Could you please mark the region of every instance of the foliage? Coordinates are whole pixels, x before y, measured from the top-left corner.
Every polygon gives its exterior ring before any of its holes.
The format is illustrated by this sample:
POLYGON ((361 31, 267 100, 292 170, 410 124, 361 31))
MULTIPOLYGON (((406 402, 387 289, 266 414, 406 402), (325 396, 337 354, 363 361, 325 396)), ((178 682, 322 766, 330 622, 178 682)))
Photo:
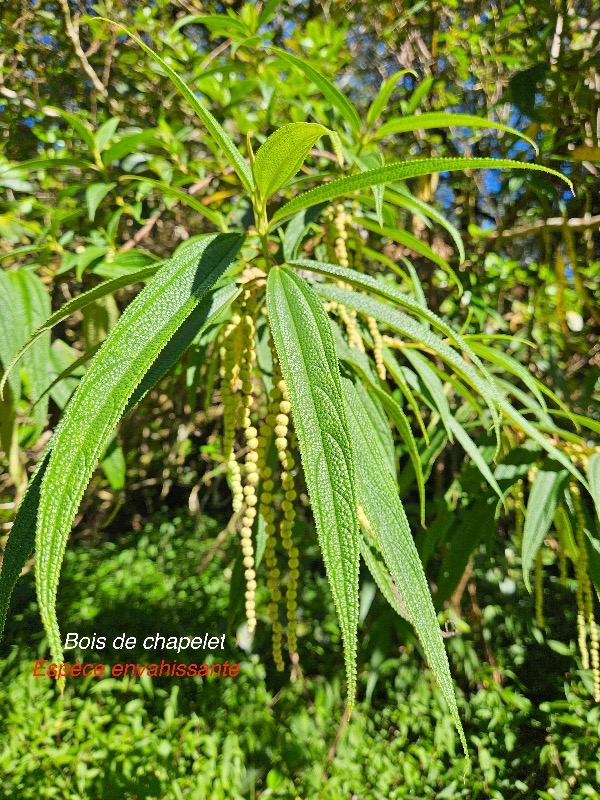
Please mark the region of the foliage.
MULTIPOLYGON (((299 565, 305 544, 297 525, 311 510, 343 639, 350 705, 356 684, 359 552, 389 604, 412 623, 460 728, 452 685, 435 612, 451 599, 479 546, 490 548, 497 531, 516 525, 526 581, 534 569, 538 620, 542 624, 542 567, 549 545, 560 554, 564 581, 570 559, 577 580, 578 632, 584 667, 594 668, 596 696, 600 696, 600 673, 592 588, 600 590, 598 533, 591 500, 598 492, 593 369, 578 381, 597 318, 591 299, 598 256, 590 235, 596 223, 590 181, 595 157, 585 123, 566 129, 555 87, 564 83, 565 44, 551 53, 544 113, 516 64, 481 70, 480 90, 489 95, 494 81, 507 87, 508 111, 501 113, 498 91, 483 108, 460 52, 465 26, 471 52, 484 51, 491 34, 462 21, 439 37, 430 33, 447 13, 432 3, 421 44, 434 54, 444 38, 455 74, 451 81, 444 69, 387 71, 377 93, 360 60, 350 66, 343 47, 346 22, 321 27, 311 6, 303 28, 287 4, 243 5, 236 13, 173 17, 168 3, 142 9, 116 4, 103 12, 145 32, 142 39, 92 17, 74 20, 68 4, 59 2, 73 67, 94 86, 91 104, 78 89, 55 88, 51 105, 31 99, 34 143, 8 141, 0 176, 8 192, 2 206, 4 314, 2 443, 13 484, 24 489, 22 445, 41 448, 48 410, 65 409, 13 523, 0 578, 1 617, 36 532, 36 578, 42 616, 54 658, 62 657, 55 605, 61 560, 80 501, 99 461, 117 514, 126 472, 138 469, 124 445, 125 429, 143 429, 144 395, 155 386, 187 399, 170 419, 184 429, 178 473, 185 485, 195 410, 222 403, 224 416, 203 444, 214 475, 226 467, 242 542, 236 598, 244 600, 250 632, 264 616, 272 625, 274 662, 282 670, 283 630, 293 662, 296 657, 299 565), (480 201, 457 171, 503 167, 506 178, 477 178, 480 201), (540 234, 539 263, 521 258, 520 238, 540 234), (560 155, 560 167, 578 186, 574 198, 547 164, 560 155), (530 142, 540 151, 543 163, 520 160, 530 142), (65 290, 77 296, 50 317, 50 309, 65 290), (439 230, 451 239, 464 263, 455 265, 439 230), (148 282, 119 318, 123 302, 141 281, 148 282), (437 569, 433 602, 423 566, 437 569), (85 53, 80 44, 84 29, 96 37, 85 53), (139 246, 154 228, 156 248, 139 246), (265 575, 268 594, 261 599, 259 575, 265 575), (167 244, 183 238, 172 259, 167 244), (81 332, 69 317, 81 312, 81 332), (472 234, 467 261, 463 236, 472 234)), ((371 29, 383 33, 393 59, 400 44, 416 45, 386 8, 371 29)), ((572 49, 585 48, 589 31, 563 19, 572 49)), ((52 76, 60 35, 44 11, 52 76)), ((532 39, 515 11, 506 11, 506 25, 532 39)), ((20 106, 8 92, 7 120, 16 129, 20 106)), ((579 79, 572 92, 583 109, 591 98, 579 79)), ((374 46, 374 37, 361 43, 363 55, 374 46)), ((358 20, 370 14, 349 4, 358 20)))
MULTIPOLYGON (((329 678, 336 657, 329 644, 337 638, 334 611, 323 604, 324 576, 309 568, 299 602, 311 624, 302 634, 303 672, 293 684, 283 680, 265 658, 269 645, 266 625, 260 625, 250 654, 234 644, 233 634, 244 619, 241 607, 230 619, 227 655, 242 664, 239 678, 218 683, 195 678, 173 683, 164 679, 69 681, 63 702, 43 680, 31 678, 30 661, 47 653, 35 603, 33 575, 28 575, 18 586, 21 614, 11 622, 9 636, 13 649, 1 670, 2 796, 92 798, 248 797, 253 789, 257 796, 336 798, 342 796, 406 798, 445 796, 486 798, 564 796, 584 800, 596 784, 600 746, 598 710, 589 699, 573 661, 574 646, 561 613, 550 621, 553 648, 562 648, 562 655, 535 640, 530 599, 521 586, 513 595, 501 593, 507 574, 518 581, 519 562, 508 562, 498 547, 493 570, 479 557, 473 577, 479 587, 475 605, 465 600, 460 634, 447 641, 458 684, 458 704, 471 750, 477 754, 478 767, 463 781, 453 721, 430 674, 421 667, 413 644, 398 646, 403 638, 391 612, 387 626, 384 601, 375 595, 367 572, 362 575, 363 598, 372 597, 372 604, 362 616, 359 653, 361 697, 330 758, 343 705, 341 677, 329 678), (546 684, 539 685, 539 664, 550 660, 546 684), (497 666, 485 663, 492 650, 497 666), (569 663, 564 688, 560 675, 569 663)), ((121 634, 124 619, 142 633, 181 628, 190 631, 220 627, 231 610, 222 572, 233 568, 237 550, 234 533, 215 551, 216 524, 211 519, 196 520, 170 511, 134 533, 114 532, 111 542, 79 540, 66 554, 59 613, 82 633, 92 633, 101 622, 107 635, 121 634), (201 583, 192 566, 204 564, 201 583)), ((307 567, 319 557, 314 548, 303 556, 307 567)))

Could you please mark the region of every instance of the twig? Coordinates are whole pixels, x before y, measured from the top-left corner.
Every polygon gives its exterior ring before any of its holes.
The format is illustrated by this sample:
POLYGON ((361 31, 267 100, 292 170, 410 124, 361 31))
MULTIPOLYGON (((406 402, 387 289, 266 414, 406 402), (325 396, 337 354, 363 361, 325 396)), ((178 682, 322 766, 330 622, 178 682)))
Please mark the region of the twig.
POLYGON ((153 214, 143 226, 137 231, 135 235, 124 243, 119 250, 119 252, 126 252, 134 247, 143 239, 144 239, 154 226, 162 214, 161 209, 153 214))
POLYGON ((321 779, 323 783, 327 781, 331 764, 335 756, 338 744, 345 726, 348 722, 350 713, 348 704, 346 706, 342 718, 339 724, 332 744, 328 752, 327 756, 325 769, 321 779))
POLYGON ((538 233, 544 230, 562 229, 566 225, 570 231, 591 231, 600 228, 600 215, 587 215, 582 218, 572 218, 565 221, 563 217, 558 217, 537 221, 528 225, 508 230, 492 232, 484 237, 487 239, 506 239, 510 240, 538 233))
POLYGON ((95 88, 103 97, 107 97, 108 93, 107 89, 101 81, 88 60, 85 53, 82 48, 79 36, 77 19, 74 22, 69 9, 68 0, 58 0, 64 15, 66 32, 73 45, 75 53, 81 62, 82 66, 95 88))

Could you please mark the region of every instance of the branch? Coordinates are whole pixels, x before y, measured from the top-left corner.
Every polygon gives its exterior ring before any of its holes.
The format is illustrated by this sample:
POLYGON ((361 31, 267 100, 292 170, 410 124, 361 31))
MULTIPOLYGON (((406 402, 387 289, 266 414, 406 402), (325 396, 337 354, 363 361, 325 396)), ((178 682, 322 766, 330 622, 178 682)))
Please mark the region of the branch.
POLYGON ((80 42, 77 24, 73 22, 68 4, 68 0, 58 0, 64 15, 66 32, 73 45, 75 53, 78 57, 86 74, 87 74, 95 88, 103 97, 107 97, 108 93, 107 89, 101 81, 89 62, 80 42))
POLYGON ((495 239, 510 240, 527 236, 539 233, 544 230, 558 230, 567 227, 573 231, 595 230, 600 228, 600 215, 587 215, 582 218, 572 218, 566 220, 562 217, 549 218, 545 220, 541 220, 524 226, 502 231, 497 231, 486 234, 483 238, 491 240, 495 239))

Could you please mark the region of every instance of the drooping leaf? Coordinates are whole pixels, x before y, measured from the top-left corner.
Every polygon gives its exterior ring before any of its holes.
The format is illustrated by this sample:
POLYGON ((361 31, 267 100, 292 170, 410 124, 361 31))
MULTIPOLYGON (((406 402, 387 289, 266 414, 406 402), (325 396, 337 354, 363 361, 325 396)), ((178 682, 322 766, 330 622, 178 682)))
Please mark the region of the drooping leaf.
MULTIPOLYGON (((389 417, 395 425, 405 445, 414 469, 419 495, 421 525, 425 520, 425 492, 423 472, 417 446, 408 420, 402 408, 392 395, 385 391, 372 373, 367 356, 355 348, 349 348, 341 336, 335 340, 339 358, 349 364, 356 372, 362 381, 378 399, 387 411, 389 417)), ((391 462, 392 468, 391 472, 395 477, 395 458, 392 451, 391 460, 389 454, 387 460, 391 462)), ((421 421, 418 407, 416 412, 419 423, 421 421)))
POLYGON ((444 112, 429 112, 413 116, 405 116, 392 119, 382 125, 372 137, 377 140, 392 134, 420 130, 454 127, 477 128, 484 128, 505 131, 525 141, 538 151, 537 145, 531 138, 515 129, 502 123, 475 116, 474 115, 444 112))
POLYGON ((385 324, 402 335, 410 338, 436 353, 460 374, 464 375, 469 384, 481 394, 490 410, 499 442, 499 417, 496 407, 499 397, 494 383, 489 379, 483 379, 469 363, 431 331, 404 313, 369 296, 337 287, 326 285, 315 286, 317 292, 329 300, 341 303, 385 324))
POLYGON ((507 401, 505 397, 500 397, 499 405, 504 414, 509 420, 546 451, 550 458, 560 463, 589 491, 589 486, 585 478, 565 453, 556 447, 525 417, 512 405, 507 401))
POLYGON ((255 189, 251 170, 232 140, 213 115, 200 101, 196 95, 179 76, 176 71, 165 62, 155 51, 123 25, 100 16, 94 18, 103 21, 123 31, 141 47, 165 72, 180 93, 188 102, 207 129, 216 143, 226 156, 229 163, 234 169, 247 191, 251 192, 255 189))
POLYGON ((157 141, 157 135, 155 130, 147 130, 127 134, 123 136, 104 150, 102 154, 102 161, 107 166, 116 161, 119 161, 131 153, 136 148, 138 144, 151 143, 157 141))
POLYGON ((422 320, 429 323, 443 333, 448 339, 456 344, 482 371, 485 378, 489 377, 480 360, 472 348, 462 336, 454 331, 452 327, 434 313, 423 303, 401 292, 394 286, 347 267, 343 267, 325 262, 318 262, 306 259, 293 259, 288 263, 320 274, 334 276, 351 285, 388 299, 405 309, 410 311, 422 320))
POLYGON ((564 483, 568 473, 565 469, 561 469, 557 463, 547 460, 541 467, 536 476, 528 498, 523 531, 522 552, 522 567, 525 585, 531 592, 529 574, 538 550, 550 528, 560 498, 564 483))
POLYGON ((439 684, 449 707, 466 755, 468 751, 457 707, 448 661, 427 582, 397 489, 389 474, 373 451, 371 445, 373 438, 368 416, 364 411, 359 394, 361 390, 347 379, 343 379, 343 385, 357 472, 357 485, 358 499, 374 532, 375 538, 391 576, 399 591, 411 622, 421 643, 429 664, 439 684))
POLYGON ((543 172, 560 178, 572 189, 571 181, 560 173, 541 165, 506 159, 474 158, 434 158, 395 163, 332 181, 302 193, 286 204, 276 212, 271 221, 272 226, 287 217, 316 203, 328 201, 334 198, 351 194, 357 190, 380 184, 393 183, 411 178, 438 172, 477 169, 526 169, 543 172))
POLYGON ((214 322, 231 304, 240 293, 240 289, 237 284, 229 283, 222 287, 209 292, 203 300, 196 306, 170 339, 161 351, 131 395, 123 413, 128 413, 163 376, 174 366, 194 340, 214 322))
POLYGON ((265 201, 274 194, 298 172, 310 150, 319 138, 330 134, 329 130, 320 124, 310 123, 290 123, 278 129, 265 141, 256 154, 253 166, 254 179, 261 198, 265 201))
POLYGON ((410 623, 408 612, 402 600, 400 593, 391 576, 383 563, 373 551, 371 545, 364 534, 360 541, 360 549, 363 559, 377 586, 386 600, 397 614, 405 619, 410 623))
POLYGON ((95 145, 94 135, 92 128, 86 123, 81 115, 69 112, 62 109, 50 106, 46 106, 41 110, 46 114, 53 117, 60 116, 67 122, 79 136, 88 148, 90 155, 94 155, 95 145))
POLYGON ((74 394, 54 434, 52 451, 42 484, 36 528, 36 585, 41 614, 52 654, 56 661, 62 661, 62 646, 55 608, 60 569, 70 528, 81 498, 98 458, 134 391, 167 343, 235 257, 244 238, 237 234, 217 234, 204 239, 164 265, 152 281, 128 307, 96 356, 74 394))
POLYGON ((283 60, 303 72, 320 90, 333 107, 336 108, 349 125, 353 132, 358 135, 361 128, 360 118, 355 108, 341 91, 306 60, 291 53, 275 47, 268 48, 274 52, 283 60))
POLYGON ((30 480, 12 525, 4 551, 0 573, 0 640, 2 639, 10 600, 16 583, 27 560, 31 555, 34 548, 36 522, 39 503, 41 482, 48 464, 52 443, 51 439, 30 480))
POLYGON ((202 25, 208 28, 211 32, 219 35, 228 36, 234 31, 237 35, 244 35, 248 32, 242 21, 234 17, 223 14, 208 15, 192 14, 184 16, 177 20, 167 33, 167 36, 171 36, 183 27, 187 25, 202 25))
POLYGON ((445 259, 438 254, 428 245, 420 239, 407 231, 397 228, 392 228, 378 224, 366 217, 360 218, 360 224, 368 230, 375 232, 381 237, 385 237, 405 246, 436 264, 445 271, 462 293, 462 285, 456 274, 445 259))
POLYGON ((460 444, 476 466, 481 474, 492 488, 506 508, 505 497, 492 472, 476 444, 456 418, 452 417, 450 421, 450 428, 456 439, 460 444))
POLYGON ((335 348, 329 321, 319 300, 307 283, 290 271, 282 268, 272 268, 269 274, 267 288, 267 305, 271 331, 289 393, 295 429, 297 433, 303 468, 329 583, 343 637, 349 702, 352 706, 356 687, 356 641, 359 607, 358 579, 359 561, 359 538, 355 484, 355 469, 335 348))
POLYGON ((397 187, 387 187, 384 193, 384 199, 389 202, 397 206, 402 207, 426 219, 428 218, 442 226, 450 235, 456 246, 458 251, 461 264, 465 259, 465 253, 464 246, 460 232, 448 219, 433 206, 412 195, 406 187, 401 184, 397 187))
POLYGON ((434 409, 439 415, 442 423, 448 435, 449 441, 453 443, 454 437, 452 427, 452 414, 447 396, 444 390, 444 385, 432 367, 430 361, 420 353, 407 351, 404 356, 409 361, 420 380, 422 387, 421 394, 428 394, 434 409))

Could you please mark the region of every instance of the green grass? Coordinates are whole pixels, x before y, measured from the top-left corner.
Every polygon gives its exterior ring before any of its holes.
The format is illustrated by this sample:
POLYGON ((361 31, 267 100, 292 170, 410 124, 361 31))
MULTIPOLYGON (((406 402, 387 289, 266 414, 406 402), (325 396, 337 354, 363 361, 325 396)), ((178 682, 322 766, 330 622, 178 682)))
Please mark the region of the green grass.
MULTIPOLYGON (((561 619, 567 644, 546 645, 531 621, 531 600, 519 587, 514 594, 502 594, 500 584, 513 567, 501 563, 477 578, 484 626, 476 636, 469 629, 448 641, 460 708, 473 760, 473 771, 463 780, 464 765, 451 717, 402 622, 376 596, 369 608, 370 592, 363 582, 362 607, 369 610, 360 629, 359 702, 328 761, 343 711, 343 662, 338 632, 316 552, 306 551, 304 576, 300 646, 303 674, 292 682, 275 672, 269 658, 269 630, 259 622, 252 653, 241 648, 236 640, 244 609, 230 605, 229 594, 235 595, 237 541, 231 539, 209 557, 219 526, 212 521, 199 524, 183 515, 170 521, 161 516, 143 529, 100 542, 74 541, 68 549, 58 605, 64 631, 113 636, 126 631, 140 637, 158 632, 186 635, 208 631, 227 634, 225 656, 242 665, 238 679, 70 679, 63 700, 48 680, 31 677, 34 659, 47 656, 30 572, 20 582, 0 668, 0 797, 13 799, 116 800, 247 799, 255 797, 385 800, 389 798, 580 798, 595 797, 592 787, 600 784, 600 714, 586 691, 589 675, 574 670, 564 613, 571 596, 557 597, 553 634, 561 619), (498 687, 484 658, 484 641, 495 658, 504 683, 498 687)), ((129 651, 127 660, 151 660, 144 651, 129 651)), ((110 651, 96 657, 111 663, 124 658, 110 651)), ((194 660, 190 652, 179 660, 194 660)))

